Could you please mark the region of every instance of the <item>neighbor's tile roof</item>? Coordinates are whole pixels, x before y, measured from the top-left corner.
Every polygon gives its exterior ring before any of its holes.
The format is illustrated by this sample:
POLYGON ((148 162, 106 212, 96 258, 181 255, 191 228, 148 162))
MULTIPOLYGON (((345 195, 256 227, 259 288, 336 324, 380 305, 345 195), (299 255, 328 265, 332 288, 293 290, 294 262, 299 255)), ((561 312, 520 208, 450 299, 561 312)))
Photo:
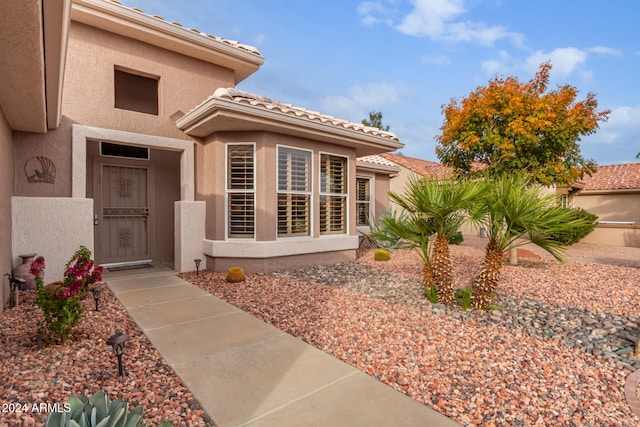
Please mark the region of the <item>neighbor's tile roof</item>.
POLYGON ((315 121, 363 133, 372 136, 378 137, 399 143, 398 137, 394 133, 383 131, 378 128, 372 127, 338 118, 328 115, 287 104, 258 95, 233 88, 218 88, 211 97, 204 101, 201 105, 213 98, 219 98, 231 100, 240 104, 244 104, 262 108, 305 119, 311 121, 315 121))
POLYGON ((380 155, 370 155, 368 156, 358 157, 358 161, 365 163, 387 167, 397 169, 398 168, 397 164, 391 161, 380 155))
MULTIPOLYGON (((221 43, 223 43, 233 47, 256 55, 262 57, 262 55, 256 47, 240 43, 238 41, 225 39, 221 37, 208 34, 200 31, 194 28, 191 28, 186 30, 188 30, 200 36, 203 36, 221 43)), ((145 13, 142 9, 135 7, 128 7, 124 5, 118 0, 104 0, 107 2, 115 4, 121 7, 141 14, 178 28, 185 29, 180 23, 167 21, 162 17, 158 15, 152 15, 145 13)))
POLYGON ((399 154, 384 153, 379 155, 422 176, 434 178, 450 178, 453 174, 453 169, 436 162, 410 157, 399 154))
POLYGON ((597 167, 597 171, 591 176, 585 176, 583 179, 585 191, 590 190, 610 190, 633 189, 640 189, 640 162, 633 163, 606 165, 601 165, 597 167))

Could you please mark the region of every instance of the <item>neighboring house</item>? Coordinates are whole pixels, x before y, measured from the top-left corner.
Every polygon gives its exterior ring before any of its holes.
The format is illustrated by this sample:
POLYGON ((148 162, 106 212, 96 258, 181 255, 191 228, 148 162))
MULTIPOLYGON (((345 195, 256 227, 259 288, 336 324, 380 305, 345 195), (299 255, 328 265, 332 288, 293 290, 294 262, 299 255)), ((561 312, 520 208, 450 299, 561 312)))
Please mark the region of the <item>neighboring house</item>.
MULTIPOLYGON (((185 28, 110 0, 31 1, 9 0, 0 4, 1 25, 0 103, 0 273, 9 273, 21 254, 36 252, 47 259, 46 280, 59 280, 65 263, 79 245, 89 246, 100 264, 138 263, 150 260, 184 271, 193 270, 196 257, 211 271, 239 265, 249 271, 265 271, 290 266, 354 259, 358 243, 357 228, 364 205, 377 212, 385 202, 390 176, 396 170, 358 162, 358 158, 395 150, 404 146, 394 134, 236 90, 234 86, 257 71, 265 60, 255 48, 185 28)), ((2 302, 7 298, 8 282, 3 280, 2 302)))
POLYGON ((564 198, 572 206, 582 208, 598 216, 598 224, 595 230, 583 239, 584 242, 620 246, 640 247, 640 162, 632 163, 608 165, 600 165, 592 176, 585 176, 582 181, 575 186, 572 194, 564 198))
POLYGON ((398 166, 400 170, 391 182, 390 188, 392 192, 399 194, 403 193, 410 178, 432 178, 441 179, 448 178, 453 176, 453 169, 449 167, 445 166, 440 163, 411 157, 400 154, 388 153, 382 153, 380 156, 398 166))

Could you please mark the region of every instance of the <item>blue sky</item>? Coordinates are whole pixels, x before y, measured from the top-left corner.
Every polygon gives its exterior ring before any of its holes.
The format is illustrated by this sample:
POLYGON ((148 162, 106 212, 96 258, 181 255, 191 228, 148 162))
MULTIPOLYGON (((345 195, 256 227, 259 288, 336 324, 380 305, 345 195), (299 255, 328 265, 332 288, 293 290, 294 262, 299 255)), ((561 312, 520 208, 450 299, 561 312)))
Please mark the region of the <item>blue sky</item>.
POLYGON ((610 119, 595 134, 586 137, 580 142, 583 155, 601 164, 633 162, 640 149, 640 39, 637 35, 637 20, 640 15, 640 3, 636 0, 535 0, 380 0, 376 1, 336 0, 313 1, 293 0, 121 0, 123 4, 203 32, 257 47, 265 58, 265 63, 258 72, 239 84, 238 88, 286 103, 357 122, 368 117, 369 111, 382 111, 384 123, 406 144, 402 154, 437 161, 434 136, 439 135, 443 120, 441 107, 453 98, 461 99, 496 76, 514 75, 522 81, 531 80, 541 62, 552 61, 551 84, 571 84, 580 91, 579 100, 589 92, 595 93, 601 109, 611 109, 610 119))

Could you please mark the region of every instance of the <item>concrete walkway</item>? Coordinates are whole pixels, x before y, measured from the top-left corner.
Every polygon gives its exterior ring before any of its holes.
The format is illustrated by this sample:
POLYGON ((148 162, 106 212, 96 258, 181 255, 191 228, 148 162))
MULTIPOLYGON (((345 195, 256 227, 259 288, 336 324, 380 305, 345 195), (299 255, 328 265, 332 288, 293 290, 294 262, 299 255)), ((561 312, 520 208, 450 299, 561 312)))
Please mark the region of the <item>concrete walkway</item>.
POLYGON ((106 282, 156 348, 176 372, 204 409, 219 427, 236 426, 368 426, 459 426, 455 422, 346 364, 242 311, 179 278, 171 270, 142 269, 105 274, 106 282))

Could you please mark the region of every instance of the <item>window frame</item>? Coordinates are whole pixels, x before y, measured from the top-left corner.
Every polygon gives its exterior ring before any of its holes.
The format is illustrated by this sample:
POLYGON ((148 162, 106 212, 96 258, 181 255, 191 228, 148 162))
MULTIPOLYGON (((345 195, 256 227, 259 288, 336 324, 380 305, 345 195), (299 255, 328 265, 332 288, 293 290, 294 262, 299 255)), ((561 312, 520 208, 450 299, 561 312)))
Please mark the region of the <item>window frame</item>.
POLYGON ((319 196, 318 201, 318 214, 319 230, 318 230, 320 237, 329 236, 333 236, 348 235, 350 231, 350 215, 349 204, 350 197, 349 184, 350 186, 349 179, 350 173, 349 156, 330 152, 318 151, 318 160, 319 164, 318 169, 318 192, 319 196), (338 157, 344 159, 345 163, 344 174, 344 193, 338 193, 323 191, 322 188, 323 184, 322 171, 323 156, 338 157), (323 197, 340 197, 344 198, 344 224, 342 232, 322 231, 322 221, 321 221, 323 205, 322 200, 323 197))
MULTIPOLYGON (((314 212, 313 181, 314 172, 313 161, 314 154, 313 150, 281 144, 276 144, 276 194, 275 207, 276 213, 275 217, 276 225, 276 239, 302 239, 311 238, 313 235, 314 212), (281 235, 279 228, 279 196, 282 194, 297 195, 304 195, 308 197, 308 211, 307 224, 308 230, 307 234, 301 235, 281 235), (280 173, 280 157, 281 149, 285 150, 303 152, 308 154, 308 163, 307 186, 308 190, 304 191, 286 190, 281 190, 279 181, 280 173)), ((288 223, 292 218, 288 217, 288 223)), ((287 212, 290 216, 291 211, 287 212)))
POLYGON ((359 223, 360 215, 360 210, 359 205, 366 204, 367 206, 367 217, 370 223, 370 219, 375 215, 372 208, 374 200, 374 183, 375 179, 371 176, 357 175, 356 178, 355 201, 356 213, 356 227, 368 227, 371 225, 369 223, 361 224, 359 223), (359 200, 358 195, 359 197, 358 180, 367 180, 368 184, 368 193, 367 191, 368 200, 359 200))
POLYGON ((231 142, 225 144, 224 174, 225 200, 225 240, 256 240, 257 231, 256 226, 257 223, 256 218, 257 211, 256 204, 256 180, 257 176, 256 147, 256 142, 231 142), (236 189, 230 188, 229 151, 230 148, 236 146, 252 146, 253 166, 252 189, 236 189), (230 206, 230 194, 253 194, 253 232, 251 237, 245 236, 232 236, 230 224, 231 219, 230 206))

